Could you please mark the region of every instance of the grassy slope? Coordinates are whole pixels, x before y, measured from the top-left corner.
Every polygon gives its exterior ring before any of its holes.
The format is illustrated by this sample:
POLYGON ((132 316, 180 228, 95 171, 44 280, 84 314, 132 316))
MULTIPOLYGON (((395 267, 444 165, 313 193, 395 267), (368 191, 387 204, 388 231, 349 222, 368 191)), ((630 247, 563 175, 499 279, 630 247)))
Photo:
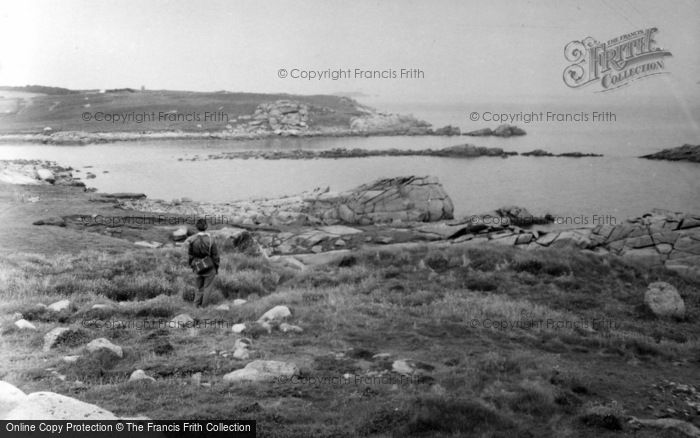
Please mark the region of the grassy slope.
POLYGON ((297 96, 285 94, 268 94, 221 92, 153 91, 117 91, 100 94, 92 92, 74 92, 67 94, 36 95, 28 94, 26 99, 17 98, 21 93, 0 90, 0 96, 11 95, 11 99, 0 99, 0 133, 41 133, 47 125, 54 130, 95 132, 116 131, 132 132, 181 130, 186 131, 223 130, 228 122, 175 122, 161 121, 138 123, 133 122, 112 124, 106 122, 82 121, 82 112, 127 113, 131 112, 140 113, 165 112, 176 110, 181 114, 212 112, 222 111, 229 115, 229 124, 236 126, 235 117, 252 114, 259 104, 284 99, 292 99, 311 105, 311 127, 333 126, 347 128, 350 118, 360 114, 351 99, 325 95, 309 96, 297 96), (203 125, 198 129, 197 124, 203 125))
MULTIPOLYGON (((52 390, 93 402, 124 416, 142 414, 154 418, 256 418, 265 436, 414 436, 430 430, 430 436, 461 436, 468 432, 481 436, 593 436, 620 435, 595 424, 617 425, 603 417, 585 417, 590 411, 648 417, 657 409, 680 406, 649 398, 655 393, 651 385, 666 380, 697 384, 700 355, 697 284, 688 283, 666 271, 646 271, 618 260, 565 251, 526 252, 497 246, 455 247, 446 250, 376 251, 358 253, 354 267, 324 267, 301 274, 237 255, 224 244, 222 269, 215 299, 247 297, 250 303, 228 311, 196 310, 179 298, 192 292, 191 279, 182 250, 131 250, 111 255, 100 250, 64 255, 13 254, 0 257, 0 319, 2 323, 0 377, 28 391, 52 390), (125 349, 125 359, 93 356, 72 365, 61 363, 62 354, 83 354, 81 345, 65 346, 48 353, 41 352, 43 333, 58 325, 80 327, 82 319, 119 320, 167 319, 184 311, 200 319, 222 319, 229 324, 254 320, 274 304, 288 304, 294 312, 292 322, 306 329, 303 334, 253 332, 255 350, 258 357, 296 362, 306 377, 332 377, 390 369, 391 361, 372 359, 371 354, 383 352, 429 364, 433 368, 413 384, 226 384, 221 376, 248 362, 209 353, 214 350, 232 350, 236 335, 227 329, 207 328, 199 331, 84 328, 88 339, 105 336, 125 349), (677 286, 691 312, 686 321, 660 321, 646 313, 640 303, 647 283, 661 279, 677 286), (472 319, 486 320, 609 318, 619 325, 613 329, 601 329, 596 333, 566 328, 496 330, 471 326, 472 319), (48 303, 68 296, 74 305, 69 312, 54 314, 35 309, 34 302, 48 303), (16 331, 9 323, 14 311, 22 312, 40 328, 37 333, 16 331), (155 388, 125 381, 137 367, 158 378, 155 388), (91 310, 91 304, 133 299, 110 310, 91 310), (208 388, 190 384, 191 374, 201 371, 208 388), (174 354, 159 355, 154 352, 169 342, 174 354), (63 382, 52 371, 68 376, 63 382)), ((634 436, 657 436, 652 429, 634 436)))

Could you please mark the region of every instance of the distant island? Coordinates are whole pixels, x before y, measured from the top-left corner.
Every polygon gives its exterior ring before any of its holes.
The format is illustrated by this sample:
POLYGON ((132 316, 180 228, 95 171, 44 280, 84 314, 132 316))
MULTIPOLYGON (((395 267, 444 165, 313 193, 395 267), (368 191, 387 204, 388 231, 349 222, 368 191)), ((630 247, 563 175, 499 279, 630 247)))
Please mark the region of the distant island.
POLYGON ((686 161, 700 163, 700 145, 694 145, 686 144, 680 147, 665 149, 659 152, 642 156, 639 158, 675 161, 686 161))
POLYGON ((364 105, 349 97, 328 95, 303 95, 247 93, 223 91, 213 92, 201 92, 158 90, 138 90, 129 88, 98 90, 71 90, 63 88, 32 85, 24 87, 0 87, 0 142, 36 142, 50 144, 82 144, 149 139, 250 139, 283 136, 311 137, 318 136, 415 135, 460 135, 459 128, 450 126, 434 129, 430 124, 411 115, 383 113, 364 105))

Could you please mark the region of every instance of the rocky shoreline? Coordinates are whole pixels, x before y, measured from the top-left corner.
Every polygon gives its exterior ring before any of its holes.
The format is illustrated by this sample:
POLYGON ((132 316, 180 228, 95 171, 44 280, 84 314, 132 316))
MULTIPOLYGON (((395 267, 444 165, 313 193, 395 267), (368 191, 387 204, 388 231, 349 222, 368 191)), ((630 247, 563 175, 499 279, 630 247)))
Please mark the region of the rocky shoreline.
MULTIPOLYGON (((277 199, 257 199, 225 203, 206 203, 183 199, 168 201, 149 199, 144 194, 88 194, 90 201, 113 207, 115 214, 110 222, 81 212, 58 217, 49 215, 33 224, 65 227, 131 240, 138 246, 152 248, 173 246, 193 233, 194 218, 206 216, 212 224, 213 233, 253 252, 302 269, 308 265, 341 261, 355 250, 378 245, 386 247, 422 244, 439 245, 475 245, 493 243, 533 250, 552 248, 574 248, 596 254, 620 256, 650 266, 662 266, 688 278, 700 279, 700 213, 683 213, 657 209, 621 223, 607 222, 591 227, 560 230, 545 226, 556 219, 552 214, 537 216, 522 207, 508 206, 496 210, 455 219, 452 200, 435 177, 405 177, 381 179, 345 192, 332 192, 328 188, 277 199), (157 237, 143 240, 144 235, 157 237)), ((5 162, 0 174, 2 181, 14 184, 47 184, 86 189, 83 183, 73 179, 71 169, 40 161, 5 162)))
POLYGON ((686 144, 680 147, 665 149, 659 152, 642 156, 640 158, 659 160, 680 161, 686 161, 700 163, 700 145, 694 145, 686 144))

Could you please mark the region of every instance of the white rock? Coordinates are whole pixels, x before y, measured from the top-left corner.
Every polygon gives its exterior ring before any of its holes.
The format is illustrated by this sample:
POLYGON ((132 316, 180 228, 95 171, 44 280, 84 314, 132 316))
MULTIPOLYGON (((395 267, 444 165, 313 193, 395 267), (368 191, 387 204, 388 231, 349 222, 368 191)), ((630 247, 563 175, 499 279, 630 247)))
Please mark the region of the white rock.
POLYGON ((391 353, 379 353, 377 354, 376 354, 371 358, 376 359, 387 359, 391 357, 392 356, 391 353))
POLYGON ((78 355, 68 355, 62 357, 62 361, 66 363, 75 363, 81 357, 78 355))
POLYGON ((269 310, 259 318, 258 322, 264 322, 284 319, 291 316, 291 310, 286 306, 282 305, 278 305, 269 310))
POLYGON ((239 381, 256 382, 269 381, 276 378, 282 377, 289 378, 299 373, 299 369, 295 364, 271 360, 256 360, 249 363, 243 368, 224 375, 223 380, 229 382, 241 382, 239 381))
POLYGON ((239 348, 234 351, 233 356, 234 358, 242 360, 246 360, 250 358, 250 353, 248 349, 246 348, 239 348))
POLYGON ((92 309, 108 309, 112 307, 108 304, 94 304, 92 307, 92 309))
POLYGON ((246 330, 246 326, 244 323, 240 323, 238 324, 234 324, 232 327, 232 331, 235 333, 241 333, 245 331, 246 330))
POLYGON ((644 302, 647 306, 656 316, 663 317, 672 317, 683 318, 685 315, 685 303, 675 287, 665 282, 654 282, 649 285, 644 297, 644 302))
POLYGON ((221 304, 215 308, 215 310, 224 311, 228 311, 230 310, 230 306, 227 304, 221 304))
POLYGON ((95 405, 85 403, 76 399, 51 392, 37 392, 29 395, 3 417, 4 420, 117 420, 118 418, 114 414, 95 405))
POLYGON ((233 301, 233 305, 236 306, 240 306, 248 302, 244 299, 236 299, 233 301))
POLYGON ((4 419, 8 412, 9 412, 26 399, 27 395, 10 383, 4 381, 0 381, 0 419, 4 419))
POLYGON ((88 343, 86 347, 89 352, 95 352, 101 349, 106 349, 116 354, 119 358, 123 357, 123 351, 121 347, 114 344, 105 338, 98 338, 88 343))
POLYGON ((49 182, 54 182, 55 180, 55 176, 51 170, 43 168, 39 168, 41 169, 37 169, 37 174, 40 180, 46 181, 49 182))
POLYGON ((287 323, 283 323, 279 325, 280 332, 281 331, 285 333, 288 332, 302 333, 303 329, 299 326, 293 325, 287 323))
POLYGON ((65 299, 53 303, 48 306, 48 309, 54 311, 59 312, 68 309, 70 305, 70 301, 66 299, 65 299))
POLYGON ((189 315, 184 313, 178 315, 171 319, 169 324, 170 328, 193 328, 195 324, 195 320, 189 315))
POLYGON ((14 325, 18 328, 21 329, 37 330, 35 326, 30 322, 24 319, 20 319, 20 320, 15 321, 14 325))
POLYGON ((129 381, 155 381, 155 378, 152 377, 147 375, 144 370, 138 369, 137 368, 130 376, 129 381))
POLYGON ((400 374, 406 375, 410 375, 414 373, 416 369, 411 364, 408 360, 403 359, 401 360, 397 360, 393 362, 392 366, 392 370, 400 374))

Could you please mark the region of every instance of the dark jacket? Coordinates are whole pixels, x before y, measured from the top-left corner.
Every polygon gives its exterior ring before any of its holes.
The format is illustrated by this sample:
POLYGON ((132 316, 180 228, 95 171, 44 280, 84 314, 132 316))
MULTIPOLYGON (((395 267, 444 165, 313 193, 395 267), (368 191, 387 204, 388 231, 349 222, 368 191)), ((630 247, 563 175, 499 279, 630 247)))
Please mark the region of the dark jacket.
MULTIPOLYGON (((214 268, 217 273, 219 268, 220 260, 216 244, 211 236, 207 233, 199 233, 193 237, 189 244, 188 256, 188 263, 191 267, 194 258, 203 258, 209 255, 212 259, 214 264, 214 268)), ((211 272, 205 272, 204 275, 209 275, 211 272)))

